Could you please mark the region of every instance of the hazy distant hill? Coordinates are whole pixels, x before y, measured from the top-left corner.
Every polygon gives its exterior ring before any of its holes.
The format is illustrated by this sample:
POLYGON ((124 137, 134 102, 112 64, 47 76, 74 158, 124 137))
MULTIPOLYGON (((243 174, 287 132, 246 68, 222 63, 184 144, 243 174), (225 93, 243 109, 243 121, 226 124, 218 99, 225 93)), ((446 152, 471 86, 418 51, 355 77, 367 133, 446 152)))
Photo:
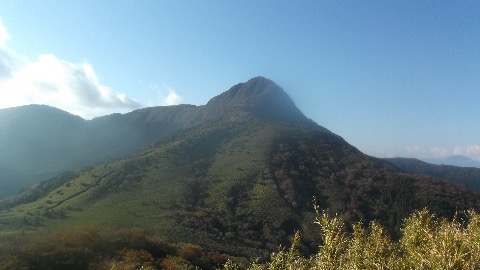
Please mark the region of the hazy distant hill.
MULTIPOLYGON (((276 249, 278 244, 286 244, 295 230, 302 230, 306 246, 314 249, 318 244, 318 228, 313 227, 312 221, 315 215, 311 205, 314 198, 322 208, 351 222, 377 220, 388 227, 390 233, 399 233, 399 224, 414 209, 428 207, 439 216, 453 216, 455 211, 469 208, 480 209, 480 195, 454 183, 422 175, 404 173, 390 164, 365 155, 340 137, 306 118, 282 89, 265 78, 258 77, 234 87, 214 98, 204 106, 179 106, 143 109, 124 115, 114 115, 80 123, 95 126, 102 135, 92 138, 96 133, 85 129, 76 133, 95 142, 96 146, 87 149, 92 154, 99 148, 112 151, 111 147, 122 147, 122 139, 138 136, 136 148, 143 142, 163 138, 134 155, 58 176, 1 203, 0 228, 4 232, 18 232, 24 230, 45 230, 85 225, 105 228, 138 227, 172 242, 194 243, 210 250, 216 250, 237 256, 254 258, 276 249), (102 142, 111 143, 105 149, 102 142), (124 132, 118 130, 128 126, 124 132)), ((77 138, 85 149, 90 145, 77 138)), ((133 146, 122 151, 133 151, 133 146)))
MULTIPOLYGON (((164 126, 156 119, 146 119, 142 122, 137 121, 138 114, 146 112, 133 112, 127 115, 111 115, 87 121, 63 111, 51 107, 38 105, 32 105, 0 110, 0 166, 6 169, 0 172, 0 195, 5 195, 46 179, 65 171, 79 168, 106 160, 130 154, 151 143, 157 138, 171 134, 179 126, 174 123, 169 122, 164 126)), ((170 109, 179 111, 187 108, 177 107, 170 109)), ((155 110, 154 107, 147 110, 155 110)))
POLYGON ((449 165, 436 165, 421 161, 421 160, 410 158, 385 158, 384 160, 388 161, 394 165, 402 171, 412 173, 418 173, 427 175, 452 181, 466 186, 467 187, 476 191, 480 191, 480 168, 468 167, 460 167, 449 165))
POLYGON ((85 121, 79 117, 74 116, 58 109, 46 106, 32 105, 0 110, 0 168, 0 195, 4 195, 41 180, 46 179, 74 166, 73 161, 68 158, 73 152, 72 142, 76 133, 83 127, 85 121))
POLYGON ((455 156, 450 156, 445 158, 439 159, 428 159, 422 160, 425 162, 438 165, 450 165, 462 167, 473 167, 480 168, 480 162, 472 159, 465 156, 459 155, 453 155, 455 156))

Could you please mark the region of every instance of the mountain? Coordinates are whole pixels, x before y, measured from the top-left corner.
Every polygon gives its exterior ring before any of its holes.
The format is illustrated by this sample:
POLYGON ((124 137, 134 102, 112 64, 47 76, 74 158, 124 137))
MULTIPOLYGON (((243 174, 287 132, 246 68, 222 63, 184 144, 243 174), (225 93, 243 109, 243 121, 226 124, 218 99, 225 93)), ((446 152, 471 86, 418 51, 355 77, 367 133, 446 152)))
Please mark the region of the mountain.
MULTIPOLYGON (((140 126, 133 120, 138 112, 134 112, 127 116, 112 115, 88 121, 55 108, 39 105, 29 105, 20 107, 0 110, 0 166, 4 168, 0 174, 0 182, 2 186, 0 195, 5 195, 46 179, 65 171, 81 168, 90 165, 109 159, 116 158, 132 153, 145 145, 154 141, 155 137, 152 133, 162 134, 155 128, 149 128, 148 122, 140 126)), ((167 127, 165 130, 167 134, 171 127, 167 127)))
POLYGON ((441 159, 428 159, 422 160, 428 163, 439 165, 451 165, 461 167, 473 167, 480 168, 480 162, 472 159, 465 156, 459 155, 453 155, 455 156, 451 156, 441 159))
POLYGON ((211 252, 252 259, 265 256, 280 244, 286 245, 294 232, 301 229, 305 251, 313 251, 319 245, 319 232, 312 222, 316 215, 312 206, 313 200, 329 213, 336 214, 349 222, 376 220, 387 227, 390 234, 399 236, 401 221, 415 209, 428 207, 439 216, 452 217, 457 210, 480 209, 480 197, 478 193, 452 182, 423 175, 404 173, 390 163, 365 155, 342 138, 304 116, 287 94, 273 82, 260 76, 232 87, 203 106, 187 105, 141 109, 128 114, 107 116, 88 121, 81 121, 83 129, 76 132, 82 139, 89 138, 96 145, 80 144, 93 153, 96 148, 105 149, 124 147, 117 129, 128 126, 124 134, 131 136, 136 132, 142 136, 140 142, 154 141, 133 154, 62 174, 33 186, 22 193, 0 201, 0 235, 57 230, 73 227, 85 226, 112 230, 116 228, 141 228, 149 234, 164 239, 170 243, 191 243, 211 252), (95 125, 102 138, 93 138, 89 126, 95 125), (111 143, 105 148, 102 142, 111 143))
POLYGON ((397 167, 401 171, 409 173, 415 173, 427 175, 438 178, 440 178, 455 182, 463 185, 471 189, 476 191, 480 191, 480 168, 468 167, 459 167, 451 165, 436 165, 425 162, 417 159, 411 158, 385 158, 385 160, 397 167))
POLYGON ((52 107, 39 105, 32 105, 0 110, 0 181, 0 196, 10 195, 22 189, 63 172, 78 169, 104 161, 118 158, 134 153, 158 140, 222 116, 232 115, 240 111, 261 116, 266 119, 309 124, 314 125, 313 121, 307 119, 282 90, 270 80, 260 77, 236 85, 223 94, 211 99, 206 106, 181 105, 177 106, 144 108, 125 114, 114 114, 93 119, 89 121, 52 107))
POLYGON ((63 167, 67 166, 71 166, 65 158, 73 151, 67 144, 71 144, 72 138, 79 128, 84 124, 84 120, 80 118, 67 113, 58 109, 46 106, 33 105, 14 108, 4 109, 0 110, 0 196, 16 191, 21 187, 31 184, 35 181, 43 180, 51 177, 63 171, 63 167), (63 164, 65 160, 68 164, 63 164))

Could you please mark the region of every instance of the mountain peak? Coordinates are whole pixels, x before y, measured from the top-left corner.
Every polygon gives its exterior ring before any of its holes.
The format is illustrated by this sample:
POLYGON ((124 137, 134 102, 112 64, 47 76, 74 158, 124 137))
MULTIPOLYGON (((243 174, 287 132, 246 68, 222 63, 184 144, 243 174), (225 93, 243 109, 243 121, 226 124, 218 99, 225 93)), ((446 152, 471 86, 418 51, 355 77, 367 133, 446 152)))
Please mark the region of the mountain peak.
POLYGON ((213 98, 207 103, 206 107, 216 113, 243 112, 251 113, 257 116, 271 120, 287 122, 304 123, 314 123, 304 115, 296 106, 288 94, 280 87, 272 81, 263 77, 259 76, 251 79, 246 82, 237 84, 221 94, 213 98))
POLYGON ((239 105, 247 103, 251 104, 257 102, 264 95, 275 92, 277 96, 283 95, 287 95, 281 88, 272 81, 263 77, 258 76, 251 79, 246 82, 240 83, 235 85, 228 90, 221 94, 211 99, 208 104, 217 104, 221 105, 226 106, 233 104, 239 105))

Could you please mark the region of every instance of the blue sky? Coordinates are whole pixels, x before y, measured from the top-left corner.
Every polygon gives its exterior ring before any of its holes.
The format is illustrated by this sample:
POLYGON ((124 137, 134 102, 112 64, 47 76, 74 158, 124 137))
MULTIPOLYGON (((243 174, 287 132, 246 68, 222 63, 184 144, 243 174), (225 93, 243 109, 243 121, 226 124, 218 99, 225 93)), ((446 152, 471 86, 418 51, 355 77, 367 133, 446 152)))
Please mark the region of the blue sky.
POLYGON ((55 1, 1 0, 0 8, 0 108, 32 103, 48 104, 88 118, 114 112, 126 112, 139 107, 185 103, 200 105, 237 83, 259 75, 265 76, 282 86, 306 115, 342 137, 365 153, 376 156, 401 156, 430 158, 461 154, 480 160, 480 1, 202 1, 55 1))

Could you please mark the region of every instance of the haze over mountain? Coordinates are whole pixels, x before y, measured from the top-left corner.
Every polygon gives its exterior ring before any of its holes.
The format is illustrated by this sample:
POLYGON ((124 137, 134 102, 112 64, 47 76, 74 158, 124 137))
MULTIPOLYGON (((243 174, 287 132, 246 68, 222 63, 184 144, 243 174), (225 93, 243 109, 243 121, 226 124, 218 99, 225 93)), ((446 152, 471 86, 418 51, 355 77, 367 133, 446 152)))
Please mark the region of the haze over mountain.
POLYGON ((462 155, 453 155, 455 156, 450 156, 445 158, 437 159, 423 159, 425 162, 438 165, 450 165, 462 167, 473 167, 480 168, 480 161, 478 161, 462 155))
MULTIPOLYGON (((252 259, 259 256, 264 256, 281 244, 285 245, 294 231, 302 230, 305 246, 311 250, 318 246, 318 228, 314 228, 312 222, 315 215, 311 205, 313 199, 329 213, 337 214, 348 222, 376 220, 387 227, 391 235, 398 235, 401 221, 415 209, 428 207, 439 216, 452 217, 456 210, 480 209, 480 197, 478 193, 452 182, 423 175, 405 173, 389 163, 367 156, 338 136, 307 118, 281 88, 268 79, 257 77, 244 83, 238 84, 201 106, 184 105, 141 109, 124 115, 111 115, 86 121, 49 107, 33 106, 11 109, 6 112, 19 118, 8 123, 5 135, 13 143, 15 134, 24 134, 23 143, 40 144, 32 154, 18 143, 11 146, 10 151, 23 150, 29 161, 50 159, 52 169, 41 172, 61 171, 60 167, 80 168, 84 164, 101 163, 52 178, 0 202, 0 230, 6 233, 63 229, 73 226, 91 226, 101 228, 136 227, 175 243, 193 243, 209 250, 252 259), (20 121, 23 110, 35 110, 37 115, 50 113, 58 118, 20 121), (26 135, 26 131, 35 132, 33 138, 26 135), (15 132, 15 123, 24 123, 15 132), (53 149, 50 155, 40 151, 53 149)), ((30 173, 36 173, 34 166, 30 165, 30 173)))
POLYGON ((272 82, 263 78, 255 78, 247 82, 236 85, 223 94, 211 99, 206 106, 186 105, 144 108, 125 114, 114 114, 87 120, 52 107, 39 105, 30 105, 0 110, 0 190, 0 197, 15 192, 65 171, 77 169, 103 161, 124 156, 133 153, 157 140, 216 118, 241 111, 245 113, 254 113, 271 120, 280 119, 284 121, 307 123, 314 124, 304 116, 285 93, 279 94, 278 87, 272 82))

